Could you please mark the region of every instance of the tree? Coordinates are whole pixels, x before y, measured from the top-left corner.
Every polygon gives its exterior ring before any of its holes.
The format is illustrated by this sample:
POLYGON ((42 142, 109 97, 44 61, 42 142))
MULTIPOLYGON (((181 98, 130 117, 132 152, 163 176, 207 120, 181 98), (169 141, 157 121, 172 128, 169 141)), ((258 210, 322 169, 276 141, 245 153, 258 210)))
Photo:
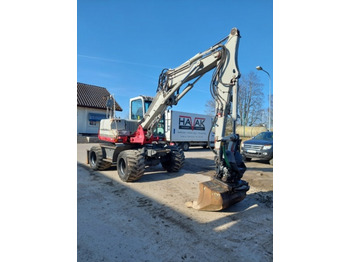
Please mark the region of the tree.
MULTIPOLYGON (((259 78, 255 72, 251 72, 247 75, 242 75, 239 81, 238 107, 238 114, 240 117, 238 123, 242 125, 249 126, 265 124, 264 117, 265 114, 262 108, 262 103, 264 95, 262 91, 262 85, 259 78)), ((206 101, 207 114, 211 115, 215 115, 215 104, 214 99, 206 101)))
POLYGON ((246 126, 251 126, 259 124, 262 122, 261 113, 263 97, 264 97, 262 89, 262 85, 259 78, 255 72, 251 72, 247 75, 243 75, 239 81, 238 104, 238 113, 240 117, 239 121, 241 125, 246 126))
POLYGON ((212 98, 211 100, 207 100, 206 104, 205 105, 206 109, 206 113, 211 116, 215 116, 215 100, 212 98))
MULTIPOLYGON (((259 125, 263 126, 268 127, 269 120, 268 115, 269 117, 269 107, 263 109, 262 108, 260 112, 261 116, 261 123, 259 125)), ((270 114, 271 128, 273 128, 273 95, 271 95, 271 105, 270 114)))

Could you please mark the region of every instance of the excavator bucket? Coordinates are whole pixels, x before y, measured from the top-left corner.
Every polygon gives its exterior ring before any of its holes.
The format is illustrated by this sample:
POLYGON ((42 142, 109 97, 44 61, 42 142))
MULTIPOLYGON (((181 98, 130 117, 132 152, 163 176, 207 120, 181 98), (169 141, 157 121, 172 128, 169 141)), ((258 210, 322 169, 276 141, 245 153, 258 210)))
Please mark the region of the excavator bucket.
POLYGON ((205 182, 199 184, 199 196, 197 201, 190 202, 186 203, 187 206, 198 210, 209 211, 219 211, 224 209, 243 200, 244 199, 249 188, 248 184, 244 180, 241 186, 237 187, 233 187, 225 183, 214 178, 215 179, 205 182))

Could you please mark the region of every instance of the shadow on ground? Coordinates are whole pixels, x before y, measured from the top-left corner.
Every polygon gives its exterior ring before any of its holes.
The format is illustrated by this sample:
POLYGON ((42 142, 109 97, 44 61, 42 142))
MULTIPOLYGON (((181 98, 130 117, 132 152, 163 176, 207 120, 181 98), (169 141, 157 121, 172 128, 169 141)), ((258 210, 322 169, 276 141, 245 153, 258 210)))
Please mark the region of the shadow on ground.
MULTIPOLYGON (((157 255, 166 257, 168 249, 164 249, 164 242, 171 241, 165 246, 173 245, 178 251, 178 257, 176 261, 183 261, 186 257, 192 261, 197 261, 215 256, 219 260, 225 261, 233 256, 235 261, 272 261, 272 191, 266 192, 257 192, 250 194, 242 201, 220 212, 225 216, 202 223, 194 219, 196 212, 211 213, 210 212, 191 210, 184 213, 145 195, 127 186, 123 182, 107 177, 99 171, 93 171, 86 165, 78 163, 78 169, 82 168, 88 172, 78 172, 78 186, 77 190, 78 202, 78 261, 99 261, 118 256, 127 261, 133 253, 143 252, 145 262, 156 258, 150 253, 144 253, 145 243, 125 248, 119 232, 127 232, 129 223, 140 224, 140 229, 131 233, 126 233, 125 237, 139 239, 147 233, 152 245, 159 246, 157 255), (175 239, 171 232, 182 232, 182 239, 175 239), (97 219, 93 223, 86 219, 87 215, 97 219), (112 237, 104 244, 104 234, 112 237), (95 250, 94 241, 99 241, 99 249, 95 250), (127 218, 124 222, 116 219, 121 216, 127 218), (257 236, 263 236, 263 241, 257 242, 257 236), (151 225, 154 229, 141 229, 151 225), (134 248, 132 253, 127 248, 134 248)), ((175 173, 165 173, 159 165, 147 171, 145 176, 137 182, 157 181, 176 176, 182 176, 183 172, 175 173)), ((117 172, 115 169, 110 172, 117 172)))

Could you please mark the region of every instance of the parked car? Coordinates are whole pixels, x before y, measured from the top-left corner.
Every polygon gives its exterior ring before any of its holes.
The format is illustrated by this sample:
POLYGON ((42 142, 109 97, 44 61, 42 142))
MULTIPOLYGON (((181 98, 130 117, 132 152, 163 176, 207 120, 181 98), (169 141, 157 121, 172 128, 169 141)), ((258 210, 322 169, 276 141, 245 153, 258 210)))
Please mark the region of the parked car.
POLYGON ((249 161, 253 158, 257 158, 263 160, 267 160, 272 166, 273 162, 273 132, 264 132, 260 133, 256 136, 249 140, 243 142, 241 148, 242 148, 242 152, 243 160, 245 161, 249 161))

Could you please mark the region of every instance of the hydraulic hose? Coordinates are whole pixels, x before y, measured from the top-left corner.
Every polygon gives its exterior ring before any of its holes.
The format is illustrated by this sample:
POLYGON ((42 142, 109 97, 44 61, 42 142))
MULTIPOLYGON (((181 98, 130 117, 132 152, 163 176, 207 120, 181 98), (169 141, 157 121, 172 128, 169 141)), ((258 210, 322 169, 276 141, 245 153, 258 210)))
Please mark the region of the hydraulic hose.
POLYGON ((217 152, 215 150, 215 143, 214 146, 214 150, 210 145, 210 137, 211 131, 216 124, 217 118, 217 114, 214 119, 208 134, 208 146, 216 156, 217 154, 217 152))

